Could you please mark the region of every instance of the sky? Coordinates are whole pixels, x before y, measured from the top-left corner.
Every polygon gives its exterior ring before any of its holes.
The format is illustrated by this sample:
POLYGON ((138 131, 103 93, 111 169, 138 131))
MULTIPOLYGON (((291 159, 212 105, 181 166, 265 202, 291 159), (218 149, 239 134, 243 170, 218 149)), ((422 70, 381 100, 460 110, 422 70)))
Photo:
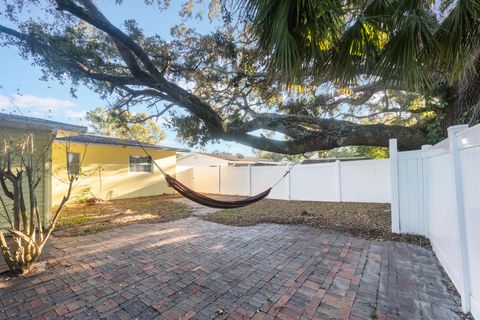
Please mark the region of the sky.
MULTIPOLYGON (((40 80, 42 74, 40 68, 32 66, 30 62, 22 59, 15 47, 0 47, 0 112, 14 113, 75 124, 86 124, 84 119, 85 113, 98 107, 105 107, 106 103, 94 92, 83 86, 78 87, 76 94, 77 98, 73 98, 70 94, 70 87, 69 83, 62 84, 55 80, 45 81, 40 80)), ((124 0, 123 5, 115 5, 115 0, 100 0, 96 2, 108 19, 118 26, 125 20, 135 18, 148 36, 157 33, 165 39, 170 39, 170 28, 181 22, 178 12, 183 1, 173 0, 170 8, 163 12, 152 6, 145 6, 141 0, 124 0)), ((232 153, 241 153, 245 155, 252 155, 252 148, 231 142, 221 142, 217 144, 210 144, 206 146, 206 152, 221 151, 232 153)), ((200 149, 195 147, 191 148, 177 141, 175 132, 165 128, 159 119, 158 125, 166 132, 166 138, 162 141, 162 145, 187 148, 193 151, 200 149)), ((214 30, 215 25, 210 23, 206 17, 202 21, 195 19, 186 20, 187 25, 195 28, 199 33, 207 33, 214 30)), ((12 24, 0 18, 0 22, 10 26, 12 24)), ((133 111, 143 111, 140 108, 133 111)))

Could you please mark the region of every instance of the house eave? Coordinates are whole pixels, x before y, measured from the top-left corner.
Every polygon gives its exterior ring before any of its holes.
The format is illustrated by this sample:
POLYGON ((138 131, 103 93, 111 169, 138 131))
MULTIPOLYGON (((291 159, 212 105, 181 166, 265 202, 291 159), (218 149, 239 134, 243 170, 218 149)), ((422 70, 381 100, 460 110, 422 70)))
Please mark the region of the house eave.
POLYGON ((16 115, 0 113, 0 127, 12 128, 21 129, 41 131, 55 131, 61 130, 71 132, 85 133, 87 130, 87 128, 83 126, 74 125, 53 121, 16 115))
MULTIPOLYGON (((181 152, 185 152, 185 150, 183 149, 178 148, 162 147, 158 147, 144 146, 143 148, 140 146, 127 145, 117 144, 101 143, 97 142, 89 142, 71 141, 71 143, 85 145, 96 145, 100 146, 113 147, 125 149, 128 149, 143 150, 143 149, 151 151, 160 151, 181 152)), ((63 138, 59 139, 58 138, 54 140, 57 142, 68 142, 68 139, 63 138)))

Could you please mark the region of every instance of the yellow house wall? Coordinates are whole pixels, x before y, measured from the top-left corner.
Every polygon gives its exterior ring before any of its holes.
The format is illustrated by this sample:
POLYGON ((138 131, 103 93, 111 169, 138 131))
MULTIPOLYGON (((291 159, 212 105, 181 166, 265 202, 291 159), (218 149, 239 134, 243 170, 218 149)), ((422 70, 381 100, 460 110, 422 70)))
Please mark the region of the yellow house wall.
MULTIPOLYGON (((129 155, 145 156, 145 153, 139 148, 127 148, 119 146, 113 146, 89 144, 88 145, 55 141, 52 147, 52 161, 53 165, 52 184, 52 201, 53 205, 59 204, 68 187, 66 180, 66 151, 80 153, 81 165, 81 173, 73 188, 72 200, 78 199, 79 194, 87 188, 95 196, 102 199, 131 198, 167 194, 173 194, 174 190, 168 187, 166 182, 159 169, 153 166, 153 172, 147 173, 129 172, 129 155)), ((152 159, 171 175, 175 175, 176 167, 176 151, 149 151, 152 159)))

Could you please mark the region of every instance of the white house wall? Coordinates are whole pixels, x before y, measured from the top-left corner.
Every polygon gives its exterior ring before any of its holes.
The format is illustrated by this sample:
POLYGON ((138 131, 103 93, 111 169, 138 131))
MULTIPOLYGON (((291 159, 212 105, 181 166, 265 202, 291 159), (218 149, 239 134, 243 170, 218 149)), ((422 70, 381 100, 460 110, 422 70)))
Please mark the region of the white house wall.
POLYGON ((222 159, 218 158, 200 154, 193 154, 191 155, 177 159, 177 165, 182 166, 199 167, 222 166, 228 166, 229 161, 222 159))

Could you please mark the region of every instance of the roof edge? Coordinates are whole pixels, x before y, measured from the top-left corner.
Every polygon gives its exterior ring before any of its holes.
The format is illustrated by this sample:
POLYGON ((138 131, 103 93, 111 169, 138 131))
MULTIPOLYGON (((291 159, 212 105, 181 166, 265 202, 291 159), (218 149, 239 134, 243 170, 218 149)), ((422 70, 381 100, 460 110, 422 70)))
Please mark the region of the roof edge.
POLYGON ((35 130, 35 129, 44 130, 61 130, 68 131, 85 133, 87 131, 87 127, 75 125, 54 121, 37 118, 23 116, 12 114, 0 113, 0 125, 11 128, 15 128, 35 130))
MULTIPOLYGON (((82 144, 87 145, 91 144, 92 145, 98 145, 116 147, 128 148, 152 150, 162 151, 183 152, 188 152, 188 150, 186 149, 172 147, 157 145, 145 144, 147 145, 135 145, 128 143, 113 143, 94 141, 83 141, 75 140, 76 135, 69 137, 57 137, 54 141, 67 141, 72 137, 71 143, 82 144)), ((98 135, 89 134, 85 134, 85 136, 90 136, 94 137, 98 135)), ((111 138, 120 140, 119 138, 111 137, 111 138)), ((98 136, 101 137, 109 137, 107 136, 98 136)), ((82 134, 78 136, 83 136, 82 134)))

